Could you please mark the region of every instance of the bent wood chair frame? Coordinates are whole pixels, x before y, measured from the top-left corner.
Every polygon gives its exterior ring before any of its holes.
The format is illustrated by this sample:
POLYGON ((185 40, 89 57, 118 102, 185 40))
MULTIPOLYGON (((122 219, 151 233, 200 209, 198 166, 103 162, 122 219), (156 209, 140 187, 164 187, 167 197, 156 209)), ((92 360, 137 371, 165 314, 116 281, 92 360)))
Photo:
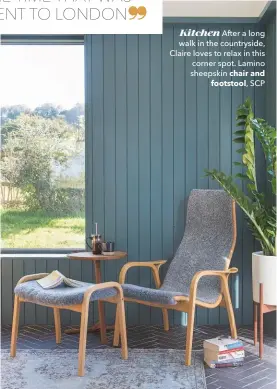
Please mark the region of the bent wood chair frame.
MULTIPOLYGON (((18 334, 19 320, 20 304, 24 302, 30 302, 50 308, 53 308, 54 313, 55 335, 57 344, 61 343, 61 331, 60 310, 63 309, 81 313, 81 319, 79 345, 78 368, 78 376, 84 376, 85 368, 85 360, 87 336, 88 317, 90 300, 91 296, 95 291, 108 288, 115 288, 118 295, 104 299, 100 301, 118 304, 117 305, 116 314, 118 322, 118 330, 120 334, 122 348, 121 349, 122 358, 127 360, 128 356, 127 341, 125 315, 123 292, 121 286, 116 282, 105 282, 107 283, 102 283, 91 286, 85 291, 83 301, 81 304, 70 305, 66 306, 42 304, 27 300, 15 295, 14 304, 12 328, 11 345, 10 353, 11 357, 16 357, 16 346, 18 334)), ((50 273, 39 273, 25 276, 18 281, 17 285, 25 282, 42 278, 48 275, 50 273)))
MULTIPOLYGON (((235 248, 237 232, 236 225, 236 214, 235 203, 233 200, 232 205, 232 211, 233 233, 231 248, 226 261, 225 269, 221 271, 217 270, 210 270, 198 271, 193 277, 190 286, 189 297, 181 296, 175 296, 176 305, 166 305, 132 298, 124 297, 125 302, 133 302, 149 306, 161 308, 162 310, 164 330, 169 331, 168 309, 176 310, 181 312, 188 313, 187 325, 186 348, 185 363, 188 367, 191 363, 191 358, 195 310, 196 306, 207 308, 215 308, 219 306, 224 307, 227 309, 232 338, 237 338, 237 332, 234 314, 229 289, 228 280, 230 275, 235 273, 239 270, 236 268, 229 268, 230 262, 235 248), (216 276, 220 277, 221 283, 221 292, 216 302, 212 304, 197 300, 197 288, 199 280, 206 276, 216 276)), ((127 271, 133 267, 146 267, 151 268, 156 288, 161 288, 161 282, 159 274, 159 270, 162 265, 166 263, 165 259, 156 261, 142 262, 131 262, 124 265, 120 273, 119 280, 119 284, 124 284, 127 272, 127 271)), ((114 346, 118 346, 119 342, 120 326, 120 320, 117 314, 114 338, 114 346)))

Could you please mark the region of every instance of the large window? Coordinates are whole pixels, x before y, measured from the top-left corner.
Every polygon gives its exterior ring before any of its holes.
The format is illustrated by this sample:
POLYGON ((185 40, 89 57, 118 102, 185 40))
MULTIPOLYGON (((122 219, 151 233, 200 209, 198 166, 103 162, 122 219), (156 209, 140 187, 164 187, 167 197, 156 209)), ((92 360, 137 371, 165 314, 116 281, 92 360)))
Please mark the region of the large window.
POLYGON ((85 222, 84 218, 85 198, 85 171, 84 88, 84 58, 82 45, 7 45, 1 47, 1 172, 1 204, 2 248, 84 248, 85 222))

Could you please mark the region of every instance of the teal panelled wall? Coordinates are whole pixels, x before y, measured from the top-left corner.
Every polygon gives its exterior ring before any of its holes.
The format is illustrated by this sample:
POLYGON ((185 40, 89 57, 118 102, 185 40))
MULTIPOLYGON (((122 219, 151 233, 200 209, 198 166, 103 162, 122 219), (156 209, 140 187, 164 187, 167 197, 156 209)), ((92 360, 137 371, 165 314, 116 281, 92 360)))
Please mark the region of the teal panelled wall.
MULTIPOLYGON (((92 222, 98 222, 100 230, 106 240, 114 240, 118 249, 128 251, 128 258, 103 265, 103 280, 117 280, 120 269, 126 261, 147 261, 160 258, 171 260, 184 232, 187 198, 192 188, 218 188, 215 183, 204 177, 204 168, 219 168, 228 173, 237 173, 241 169, 231 163, 240 159, 232 140, 232 134, 235 129, 236 108, 248 95, 252 98, 260 115, 264 115, 264 91, 260 88, 212 88, 205 77, 194 78, 189 75, 192 70, 192 58, 174 58, 169 56, 169 50, 178 47, 178 34, 181 24, 166 23, 163 35, 128 35, 94 35, 85 37, 86 103, 87 234, 92 233, 92 222)), ((12 290, 17 280, 24 274, 58 269, 71 277, 90 281, 93 276, 92 265, 62 258, 14 259, 2 259, 2 294, 3 298, 2 323, 11 323, 12 311, 12 290)), ((231 283, 232 295, 238 324, 252 323, 251 255, 255 243, 239 211, 238 214, 238 239, 232 265, 239 267, 239 274, 231 283)), ((129 324, 161 323, 161 310, 127 303, 127 319, 129 324)), ((20 323, 52 323, 52 313, 45 308, 26 305, 20 323)), ((197 324, 227 324, 227 317, 224 309, 206 310, 200 308, 197 312, 197 324)), ((150 287, 154 284, 148 269, 132 269, 128 275, 128 282, 150 287)), ((259 25, 233 23, 229 25, 216 25, 220 29, 226 28, 236 31, 253 28, 259 25)), ((65 312, 63 318, 64 324, 78 324, 78 314, 65 312)), ((186 324, 186 316, 170 312, 171 323, 186 324)), ((107 307, 107 320, 112 323, 114 315, 113 307, 107 307)), ((203 28, 204 24, 191 26, 191 28, 203 28)), ((215 23, 204 27, 215 29, 215 23)), ((97 318, 97 310, 92 306, 93 312, 97 318)), ((167 269, 162 269, 162 277, 167 269)))
MULTIPOLYGON (((177 248, 184 231, 187 198, 192 188, 217 188, 216 184, 204 177, 204 168, 219 168, 228 173, 237 173, 241 169, 231 164, 240 158, 232 141, 232 133, 235 129, 236 108, 247 96, 251 96, 262 116, 264 109, 264 91, 260 88, 218 88, 210 86, 206 77, 190 77, 193 58, 174 58, 169 56, 169 51, 178 47, 180 24, 165 24, 163 36, 153 35, 85 36, 87 76, 87 130, 92 133, 91 158, 94 173, 90 177, 93 195, 90 202, 91 219, 98 222, 101 231, 107 240, 116 240, 117 248, 128 251, 128 261, 146 261, 162 258, 170 260, 177 248)), ((241 274, 232 280, 232 291, 238 323, 252 323, 251 254, 254 248, 254 241, 240 212, 238 212, 238 242, 232 265, 238 266, 241 274)), ((127 308, 127 319, 130 324, 160 322, 160 311, 128 303, 127 308)), ((209 311, 199 309, 197 313, 197 324, 227 323, 226 313, 221 308, 209 311)), ((128 282, 149 287, 153 286, 150 271, 145 269, 133 269, 128 276, 128 282)), ((123 261, 105 265, 105 279, 116 279, 123 261)), ((217 28, 238 31, 256 29, 258 25, 216 25, 217 28)), ((178 313, 171 313, 171 320, 176 324, 187 322, 185 316, 178 313)), ((192 28, 199 28, 204 26, 188 25, 192 28)), ((204 27, 215 29, 213 24, 204 27)), ((110 320, 113 313, 107 313, 110 320)), ((91 232, 90 224, 87 232, 91 232)))

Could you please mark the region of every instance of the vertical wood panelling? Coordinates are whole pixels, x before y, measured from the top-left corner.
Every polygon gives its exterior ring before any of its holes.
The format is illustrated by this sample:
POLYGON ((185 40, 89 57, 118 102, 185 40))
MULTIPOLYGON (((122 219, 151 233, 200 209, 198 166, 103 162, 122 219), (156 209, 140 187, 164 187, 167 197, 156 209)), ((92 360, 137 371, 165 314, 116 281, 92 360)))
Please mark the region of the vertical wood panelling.
MULTIPOLYGON (((190 77, 191 70, 205 70, 192 65, 193 57, 170 57, 169 50, 178 49, 179 25, 165 24, 163 35, 142 36, 130 35, 85 36, 86 125, 86 169, 87 173, 86 196, 86 235, 93 233, 93 222, 98 222, 99 230, 106 240, 115 240, 117 249, 128 251, 128 259, 110 262, 103 267, 103 281, 116 280, 124 261, 147 261, 151 259, 166 259, 171 260, 183 236, 188 195, 193 188, 216 188, 216 184, 204 177, 204 168, 220 168, 225 172, 235 174, 241 171, 240 167, 231 165, 235 161, 239 161, 241 157, 236 151, 237 147, 232 141, 232 135, 236 128, 236 109, 248 95, 254 100, 260 116, 264 116, 263 89, 235 87, 211 87, 207 77, 190 77)), ((4 324, 11 323, 12 315, 12 291, 15 283, 24 274, 57 269, 70 277, 90 282, 94 280, 92 263, 62 259, 11 259, 2 260, 2 320, 4 324)), ((240 269, 239 275, 231 281, 233 301, 238 306, 235 312, 237 324, 248 324, 252 322, 251 291, 251 253, 253 249, 253 240, 244 222, 243 214, 238 210, 238 241, 232 264, 240 269)), ((127 308, 128 325, 144 323, 161 324, 161 310, 129 304, 127 308)), ((35 307, 28 304, 23 311, 21 323, 53 323, 53 313, 42 307, 35 307)), ((224 324, 228 322, 224 309, 208 312, 199 308, 196 319, 197 324, 224 324)), ((133 269, 128 273, 127 282, 148 287, 154 287, 149 269, 133 269)), ((80 315, 67 313, 62 316, 63 324, 79 324, 80 315)), ((170 312, 170 323, 186 324, 186 316, 170 312)), ((113 322, 115 312, 107 305, 106 310, 107 321, 113 322)), ((237 24, 216 27, 242 31, 244 26, 237 24)), ((98 315, 96 303, 92 305, 95 321, 98 315)), ((268 41, 270 52, 275 53, 272 42, 268 41)), ((197 46, 198 51, 207 51, 206 47, 197 46)), ((203 25, 190 25, 191 28, 203 28, 203 25)), ((162 271, 163 277, 168 265, 162 271)), ((221 48, 222 56, 226 49, 221 48)), ((268 70, 273 69, 269 63, 268 70)))
MULTIPOLYGON (((139 174, 139 258, 144 261, 149 261, 151 256, 150 215, 150 201, 151 197, 150 176, 150 103, 150 43, 149 36, 139 35, 138 50, 138 82, 139 86, 138 93, 139 120, 138 122, 139 140, 138 144, 139 174)), ((139 284, 145 287, 151 287, 151 275, 148 269, 142 267, 139 271, 139 284)), ((150 307, 144 306, 139 307, 140 322, 143 324, 150 324, 151 317, 150 312, 150 307)))
MULTIPOLYGON (((231 156, 233 134, 231 104, 230 105, 232 91, 231 88, 220 88, 219 94, 220 106, 219 129, 220 129, 219 140, 219 151, 220 149, 219 162, 220 170, 224 171, 224 172, 230 176, 231 172, 232 154, 231 156)), ((220 323, 224 324, 228 324, 228 319, 227 314, 225 308, 220 308, 220 323)), ((221 53, 224 59, 224 53, 229 51, 228 47, 221 47, 221 53)), ((231 70, 230 66, 224 68, 228 74, 231 70)), ((225 37, 224 41, 231 41, 231 37, 225 37)), ((231 77, 230 76, 226 77, 226 81, 231 81, 231 77)), ((221 27, 221 33, 224 29, 224 27, 221 27)))
MULTIPOLYGON (((103 50, 104 66, 103 70, 104 72, 103 82, 104 88, 104 99, 103 103, 104 109, 104 132, 103 136, 104 142, 104 149, 103 153, 104 161, 104 230, 99 230, 104 234, 103 238, 107 241, 115 241, 115 222, 116 212, 115 199, 116 177, 115 150, 116 143, 115 138, 116 115, 115 108, 115 36, 111 35, 106 35, 103 37, 104 41, 104 52, 103 50)), ((104 263, 102 267, 106 269, 102 272, 103 279, 116 280, 116 263, 113 267, 108 263, 104 263)), ((112 304, 107 310, 106 314, 107 322, 111 324, 114 320, 115 312, 115 306, 112 304)))
MULTIPOLYGON (((27 303, 26 302, 24 311, 25 319, 25 324, 31 324, 36 322, 36 314, 35 305, 31 303, 27 303)), ((35 272, 35 259, 31 259, 29 258, 25 260, 24 261, 24 270, 25 274, 34 274, 35 272)), ((47 319, 49 324, 52 324, 51 319, 49 318, 47 319)), ((51 266, 52 261, 51 259, 48 263, 49 266, 51 266)))
MULTIPOLYGON (((197 125, 196 129, 197 139, 196 164, 196 175, 197 179, 196 186, 198 188, 208 188, 208 178, 204 176, 204 169, 208 168, 209 160, 209 148, 207 147, 209 140, 209 120, 208 122, 209 114, 209 80, 205 77, 196 77, 196 92, 197 100, 196 105, 197 114, 196 121, 197 125)), ((206 309, 202 308, 197 308, 196 317, 196 322, 198 325, 207 323, 208 313, 206 309)), ((198 46, 197 49, 200 52, 206 52, 207 48, 202 46, 198 46)), ((201 71, 202 67, 197 67, 196 70, 201 71)), ((202 39, 206 42, 207 38, 202 39)), ((187 196, 190 193, 186 192, 187 196)))
MULTIPOLYGON (((69 260, 70 264, 69 271, 70 269, 70 278, 80 280, 78 279, 82 279, 82 261, 74 260, 69 260)), ((80 314, 76 312, 70 312, 70 316, 71 318, 70 320, 72 325, 79 325, 80 323, 80 314)), ((53 312, 50 312, 52 310, 49 310, 51 317, 51 323, 54 319, 53 318, 53 312)))
MULTIPOLYGON (((151 259, 163 259, 162 240, 163 242, 162 227, 162 151, 162 67, 162 38, 158 35, 153 35, 150 38, 151 49, 150 47, 150 95, 151 117, 151 136, 150 147, 151 169, 150 214, 151 218, 151 259)), ((161 323, 161 313, 159 309, 152 308, 151 315, 151 324, 161 323)))
MULTIPOLYGON (((174 119, 173 142, 174 140, 173 159, 174 166, 173 173, 173 198, 174 213, 173 217, 174 235, 173 253, 177 250, 183 236, 185 217, 185 201, 184 197, 185 189, 185 108, 185 60, 184 57, 174 61, 174 70, 173 74, 174 78, 174 119)), ((179 28, 174 27, 174 49, 178 49, 179 35, 178 37, 179 28)), ((174 324, 181 324, 181 316, 180 312, 174 312, 174 324)))
MULTIPOLYGON (((59 260, 55 258, 51 259, 46 260, 46 272, 49 273, 53 271, 54 270, 59 269, 59 260)), ((47 308, 47 323, 53 325, 54 325, 54 319, 53 310, 49 308, 48 310, 47 308)), ((80 273, 78 272, 74 273, 75 268, 75 264, 71 267, 70 265, 70 272, 69 277, 78 279, 78 275, 80 278, 80 273)), ((77 322, 79 321, 72 320, 72 316, 71 317, 71 321, 75 324, 79 323, 77 322)), ((31 268, 30 266, 30 271, 26 272, 26 274, 32 274, 31 272, 31 268)), ((25 317, 26 315, 26 307, 25 309, 25 317)), ((29 259, 25 261, 26 262, 30 261, 29 260, 29 259)), ((36 305, 32 304, 34 308, 35 306, 36 305)), ((32 272, 35 273, 35 272, 36 271, 32 272)), ((72 314, 74 314, 73 311, 72 314)), ((30 322, 33 323, 33 322, 34 321, 30 322)), ((27 303, 26 306, 28 305, 27 303)))
MULTIPOLYGON (((93 203, 92 204, 92 213, 93 221, 98 223, 99 232, 104 233, 105 207, 105 199, 104 195, 105 191, 104 184, 104 163, 105 159, 104 152, 104 76, 104 37, 101 35, 92 35, 92 55, 91 59, 92 63, 91 69, 92 75, 91 85, 92 91, 92 107, 93 111, 92 122, 92 151, 93 157, 91 170, 93 179, 92 190, 93 203)), ((98 318, 98 312, 96 308, 96 304, 94 304, 94 317, 98 318)), ((104 274, 104 267, 102 264, 102 274, 104 274)), ((108 134, 106 131, 106 137, 108 134)))
MULTIPOLYGON (((220 146, 220 92, 221 88, 215 87, 209 85, 209 117, 208 121, 209 129, 209 168, 219 169, 220 153, 221 153, 220 146)), ((215 324, 219 322, 219 308, 217 308, 212 310, 208 310, 208 320, 209 324, 215 324)), ((219 189, 219 185, 214 181, 210 179, 209 188, 212 189, 219 189)), ((217 61, 217 58, 214 54, 215 48, 211 47, 208 52, 212 52, 211 61, 217 61)), ((215 37, 212 41, 219 43, 219 37, 215 37)), ((212 77, 216 81, 220 81, 219 77, 212 77)), ((209 67, 210 72, 215 69, 210 67, 209 67)))
MULTIPOLYGON (((138 94, 139 85, 138 72, 138 36, 134 35, 127 35, 127 71, 126 75, 127 79, 127 165, 128 167, 127 180, 128 228, 128 261, 139 261, 139 157, 138 153, 139 135, 139 131, 138 127, 139 123, 138 94)), ((139 308, 134 304, 129 304, 127 318, 129 323, 136 324, 140 322, 139 313, 139 308)), ((132 269, 128 275, 127 282, 137 284, 139 283, 139 271, 136 269, 132 269)))
MULTIPOLYGON (((12 264, 12 278, 13 290, 19 280, 24 276, 24 263, 23 261, 11 260, 12 264)), ((20 309, 19 324, 22 325, 25 323, 25 308, 24 304, 21 304, 20 309)), ((46 323, 46 316, 42 319, 44 319, 44 323, 46 323)), ((37 316, 37 318, 40 318, 40 316, 37 316)))
MULTIPOLYGON (((128 251, 127 243, 128 245, 127 206, 127 125, 127 81, 126 77, 127 67, 127 40, 126 35, 117 35, 115 38, 115 71, 116 75, 115 80, 115 97, 116 103, 115 122, 116 126, 115 133, 115 168, 116 188, 115 186, 116 208, 115 212, 116 232, 115 241, 118 249, 129 252, 128 251)), ((118 280, 120 269, 126 261, 125 259, 116 262, 114 265, 116 267, 117 275, 116 280, 118 280)), ((126 304, 126 312, 128 308, 126 304)))
MULTIPOLYGON (((86 106, 91 108, 85 110, 85 123, 88 123, 85 128, 85 159, 86 173, 90 170, 93 164, 93 150, 92 146, 93 142, 93 129, 92 125, 93 121, 93 114, 92 97, 93 91, 91 87, 92 83, 92 67, 93 63, 92 56, 92 35, 86 35, 85 38, 84 62, 85 66, 85 102, 86 106)), ((93 174, 86 174, 86 221, 86 237, 90 236, 93 231, 93 174)), ((86 282, 94 282, 93 264, 89 261, 83 261, 81 265, 82 273, 82 280, 86 282)), ((62 312, 62 317, 65 323, 70 322, 70 312, 62 312)), ((90 316, 93 315, 95 304, 90 304, 90 316)), ((62 270, 63 266, 71 266, 65 261, 64 265, 62 265, 62 260, 60 264, 62 270)))
MULTIPOLYGON (((173 216, 174 212, 173 205, 173 196, 174 174, 173 155, 174 123, 174 114, 173 110, 174 105, 173 70, 173 58, 168 55, 173 46, 174 42, 173 26, 164 26, 164 34, 162 40, 162 189, 162 227, 163 241, 162 239, 163 258, 172 259, 173 255, 173 216)), ((173 321, 173 312, 170 310, 169 315, 170 320, 173 321)))
POLYGON ((1 259, 1 294, 2 298, 1 305, 1 312, 2 324, 11 324, 12 320, 13 298, 13 287, 14 289, 13 280, 13 265, 12 260, 8 261, 1 259))
MULTIPOLYGON (((45 324, 47 321, 47 308, 42 306, 36 305, 35 304, 36 319, 36 323, 39 324, 45 324)), ((46 273, 47 271, 47 264, 45 259, 37 259, 35 262, 35 272, 33 273, 46 273)), ((70 324, 70 312, 63 312, 67 314, 67 316, 61 315, 61 319, 63 324, 70 324)), ((64 267, 59 266, 59 270, 64 274, 69 277, 69 271, 65 271, 65 270, 69 270, 69 261, 67 260, 62 261, 66 263, 68 265, 67 269, 63 268, 64 267)), ((21 268, 20 264, 24 262, 20 261, 13 260, 13 261, 17 268, 21 268)), ((22 305, 24 309, 24 304, 22 304, 22 305)))
MULTIPOLYGON (((236 249, 232 261, 232 265, 238 267, 239 273, 231 278, 232 286, 232 295, 234 304, 238 303, 235 310, 235 317, 237 322, 240 323, 242 322, 242 311, 243 305, 241 292, 242 288, 242 267, 243 253, 242 248, 243 240, 242 242, 243 230, 243 216, 241 211, 237 208, 237 240, 236 249), (238 294, 239 292, 239 297, 237 300, 238 294)), ((232 89, 231 104, 232 110, 231 114, 232 122, 232 131, 234 132, 236 129, 236 112, 237 108, 243 101, 243 88, 239 86, 232 89)), ((241 155, 236 152, 240 145, 232 143, 232 161, 241 162, 241 155)), ((242 170, 240 166, 231 165, 232 167, 232 174, 234 175, 241 172, 242 170)), ((235 31, 241 31, 244 29, 240 26, 234 26, 233 29, 235 31)), ((240 77, 232 77, 232 81, 240 81, 240 77)), ((237 179, 237 183, 241 188, 241 180, 237 179)), ((241 51, 243 50, 238 48, 237 51, 241 51)), ((234 38, 231 39, 234 41, 234 38)))
MULTIPOLYGON (((196 77, 191 77, 190 74, 194 69, 191 63, 194 61, 194 57, 186 57, 185 62, 185 86, 184 84, 185 92, 185 157, 184 161, 185 165, 185 191, 184 196, 187 200, 189 194, 191 190, 197 187, 196 176, 196 171, 197 167, 196 163, 197 155, 197 124, 196 120, 197 94, 196 77)), ((187 314, 181 313, 181 324, 186 325, 187 319, 187 314)), ((192 38, 193 43, 196 44, 196 37, 187 37, 184 40, 188 41, 192 38)), ((194 28, 197 26, 192 26, 190 27, 194 28)), ((174 60, 177 61, 178 57, 174 60)))

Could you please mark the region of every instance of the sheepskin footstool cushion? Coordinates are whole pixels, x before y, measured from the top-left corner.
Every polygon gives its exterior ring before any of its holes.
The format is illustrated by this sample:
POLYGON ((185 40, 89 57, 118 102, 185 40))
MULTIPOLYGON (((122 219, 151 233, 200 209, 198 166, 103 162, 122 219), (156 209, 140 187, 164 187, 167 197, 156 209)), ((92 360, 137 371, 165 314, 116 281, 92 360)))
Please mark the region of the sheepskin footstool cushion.
MULTIPOLYGON (((82 286, 78 287, 70 287, 64 284, 61 285, 52 289, 44 289, 34 280, 17 285, 14 290, 14 293, 21 298, 30 302, 41 304, 46 304, 58 306, 62 306, 80 304, 83 302, 84 294, 88 288, 96 284, 82 282, 82 286)), ((108 288, 95 291, 91 296, 91 301, 112 297, 117 295, 116 289, 112 288, 108 288)))

